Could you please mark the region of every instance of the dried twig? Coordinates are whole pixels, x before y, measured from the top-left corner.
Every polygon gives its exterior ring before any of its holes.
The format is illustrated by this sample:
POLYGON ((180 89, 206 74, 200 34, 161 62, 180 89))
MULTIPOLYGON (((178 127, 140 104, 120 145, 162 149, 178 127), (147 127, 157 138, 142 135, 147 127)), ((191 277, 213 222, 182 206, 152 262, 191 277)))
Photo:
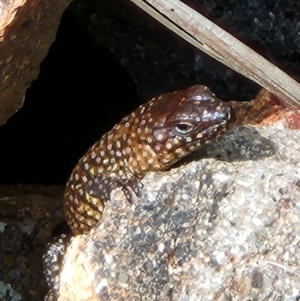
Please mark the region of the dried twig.
POLYGON ((191 44, 232 69, 252 80, 289 103, 300 106, 300 84, 294 80, 281 70, 260 55, 225 31, 188 6, 178 0, 130 0, 154 18, 191 44))

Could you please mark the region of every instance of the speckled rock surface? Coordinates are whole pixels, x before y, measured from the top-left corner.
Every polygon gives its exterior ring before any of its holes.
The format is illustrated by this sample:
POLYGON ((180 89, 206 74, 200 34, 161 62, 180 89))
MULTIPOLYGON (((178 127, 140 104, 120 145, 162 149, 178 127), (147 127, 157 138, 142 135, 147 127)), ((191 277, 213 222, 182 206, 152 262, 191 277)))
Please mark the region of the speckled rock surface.
POLYGON ((39 65, 46 55, 50 46, 54 39, 61 15, 72 0, 52 1, 47 1, 43 0, 39 1, 22 0, 12 1, 0 0, 0 96, 0 125, 6 122, 8 118, 12 115, 22 106, 24 99, 26 90, 37 76, 39 71, 39 65))
POLYGON ((299 113, 287 112, 284 119, 265 125, 241 127, 209 147, 207 152, 210 157, 197 162, 193 162, 165 173, 151 173, 143 179, 144 191, 141 199, 136 199, 131 206, 125 199, 121 191, 117 190, 111 195, 112 201, 107 203, 103 220, 89 235, 76 237, 68 248, 68 252, 61 275, 60 300, 190 300, 294 300, 300 293, 299 253, 300 243, 299 224, 300 208, 300 180, 299 113))
POLYGON ((46 284, 43 276, 42 263, 42 255, 45 251, 46 246, 51 237, 51 230, 57 223, 63 219, 63 213, 62 198, 64 187, 54 186, 29 186, 0 186, 0 289, 0 300, 7 301, 39 301, 43 299, 46 291, 46 284))

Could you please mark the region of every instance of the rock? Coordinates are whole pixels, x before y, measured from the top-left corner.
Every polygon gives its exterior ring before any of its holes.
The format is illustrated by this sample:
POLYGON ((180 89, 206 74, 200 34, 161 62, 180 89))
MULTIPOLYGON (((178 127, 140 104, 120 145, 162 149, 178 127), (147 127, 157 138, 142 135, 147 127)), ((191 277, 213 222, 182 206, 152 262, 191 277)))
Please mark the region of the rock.
POLYGON ((54 1, 32 1, 26 0, 10 1, 0 0, 0 96, 0 125, 6 122, 9 117, 11 116, 21 107, 25 97, 26 90, 34 79, 38 76, 39 69, 39 65, 46 55, 51 44, 54 41, 56 32, 62 13, 72 0, 54 1))
POLYGON ((0 292, 0 300, 7 301, 27 300, 36 301, 42 301, 47 289, 42 267, 42 256, 45 251, 47 243, 51 238, 51 234, 52 228, 56 226, 58 222, 63 221, 63 206, 62 201, 64 186, 42 186, 32 185, 18 186, 14 185, 10 186, 1 185, 0 188, 0 292))
POLYGON ((299 280, 298 264, 300 257, 300 206, 298 201, 300 197, 300 181, 299 112, 283 110, 284 114, 278 114, 264 122, 251 126, 242 126, 207 147, 207 158, 163 173, 151 173, 143 179, 144 188, 142 197, 129 204, 120 190, 115 190, 105 208, 102 221, 89 234, 75 237, 68 248, 60 279, 60 301, 105 300, 174 300, 181 301, 204 300, 295 300, 299 293, 299 280))

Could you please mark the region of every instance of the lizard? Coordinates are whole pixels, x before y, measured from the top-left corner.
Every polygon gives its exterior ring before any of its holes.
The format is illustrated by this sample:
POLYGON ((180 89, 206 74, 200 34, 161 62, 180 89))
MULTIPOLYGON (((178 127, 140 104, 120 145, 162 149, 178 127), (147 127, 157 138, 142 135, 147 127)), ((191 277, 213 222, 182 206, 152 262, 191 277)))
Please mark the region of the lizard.
MULTIPOLYGON (((155 97, 148 102, 142 105, 129 115, 125 117, 91 147, 75 166, 66 185, 64 196, 64 209, 67 222, 73 235, 88 233, 101 220, 105 204, 110 197, 110 193, 119 186, 121 188, 130 203, 134 192, 138 197, 141 193, 141 180, 147 173, 155 171, 163 171, 168 169, 181 159, 228 132, 237 125, 238 120, 233 106, 217 98, 206 85, 195 85, 187 89, 171 92, 155 97)), ((49 244, 46 252, 43 258, 45 275, 50 290, 45 300, 56 300, 59 288, 59 272, 66 248, 71 235, 61 235, 49 244)))

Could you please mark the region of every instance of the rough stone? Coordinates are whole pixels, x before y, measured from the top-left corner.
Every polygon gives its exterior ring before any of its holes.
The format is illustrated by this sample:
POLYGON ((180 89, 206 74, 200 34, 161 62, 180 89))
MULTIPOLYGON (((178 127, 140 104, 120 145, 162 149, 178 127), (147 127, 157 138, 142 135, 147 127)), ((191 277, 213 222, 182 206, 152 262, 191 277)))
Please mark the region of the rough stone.
POLYGON ((87 235, 76 236, 69 247, 61 275, 60 301, 105 300, 178 300, 183 301, 204 300, 295 300, 299 295, 299 252, 300 245, 299 224, 300 208, 298 200, 300 196, 300 181, 299 112, 286 111, 283 116, 277 115, 274 120, 252 126, 241 126, 210 146, 207 152, 208 158, 162 173, 151 173, 143 179, 144 189, 143 196, 129 204, 121 191, 117 190, 112 194, 103 214, 103 221, 87 235))
POLYGON ((64 187, 60 186, 14 185, 9 186, 1 185, 0 188, 0 287, 0 301, 16 301, 20 300, 27 301, 38 301, 42 300, 47 290, 46 284, 43 273, 42 262, 42 256, 45 251, 47 243, 51 238, 51 233, 54 226, 59 222, 63 220, 63 211, 62 198, 64 187))
POLYGON ((20 0, 14 1, 0 0, 0 96, 0 125, 6 122, 9 117, 11 116, 21 107, 25 97, 26 90, 37 76, 39 71, 39 65, 46 55, 50 46, 54 39, 62 13, 72 0, 52 1, 20 0))

